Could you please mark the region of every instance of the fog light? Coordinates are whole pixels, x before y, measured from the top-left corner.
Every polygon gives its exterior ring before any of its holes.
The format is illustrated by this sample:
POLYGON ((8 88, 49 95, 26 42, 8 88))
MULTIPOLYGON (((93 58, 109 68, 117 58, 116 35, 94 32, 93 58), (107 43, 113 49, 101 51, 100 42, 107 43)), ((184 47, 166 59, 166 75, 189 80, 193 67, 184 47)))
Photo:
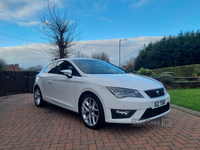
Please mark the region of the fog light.
POLYGON ((116 113, 119 114, 124 115, 128 115, 130 111, 126 111, 116 110, 116 113))
POLYGON ((125 118, 129 118, 137 111, 135 110, 119 110, 111 109, 112 118, 115 119, 125 118))

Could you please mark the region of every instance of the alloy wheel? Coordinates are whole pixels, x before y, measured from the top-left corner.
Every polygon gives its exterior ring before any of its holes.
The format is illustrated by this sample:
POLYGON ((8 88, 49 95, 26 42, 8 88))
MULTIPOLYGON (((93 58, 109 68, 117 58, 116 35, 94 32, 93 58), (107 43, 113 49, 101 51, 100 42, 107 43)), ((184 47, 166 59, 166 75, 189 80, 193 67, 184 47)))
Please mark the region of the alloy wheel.
POLYGON ((89 97, 87 97, 83 100, 82 105, 82 110, 81 108, 82 113, 82 117, 85 123, 89 126, 91 126, 91 127, 96 125, 99 119, 99 108, 96 102, 93 98, 89 97))
POLYGON ((35 91, 34 97, 35 99, 35 103, 36 105, 40 105, 41 101, 41 97, 40 90, 37 88, 35 91))

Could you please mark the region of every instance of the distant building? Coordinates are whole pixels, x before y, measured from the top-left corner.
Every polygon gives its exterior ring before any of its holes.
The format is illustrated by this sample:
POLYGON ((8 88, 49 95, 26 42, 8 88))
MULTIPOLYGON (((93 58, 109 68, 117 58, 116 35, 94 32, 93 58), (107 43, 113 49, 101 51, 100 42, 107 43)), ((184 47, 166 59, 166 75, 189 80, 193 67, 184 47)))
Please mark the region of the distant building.
POLYGON ((19 69, 19 64, 14 64, 16 65, 11 64, 9 65, 7 65, 5 69, 5 71, 21 71, 20 67, 19 69))

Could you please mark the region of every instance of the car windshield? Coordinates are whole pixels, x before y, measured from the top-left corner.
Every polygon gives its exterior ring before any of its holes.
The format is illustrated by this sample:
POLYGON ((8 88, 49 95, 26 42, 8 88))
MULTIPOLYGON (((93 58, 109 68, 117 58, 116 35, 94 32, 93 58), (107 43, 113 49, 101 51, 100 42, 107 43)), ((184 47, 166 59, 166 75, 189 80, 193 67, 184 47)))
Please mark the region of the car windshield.
POLYGON ((99 60, 95 60, 81 59, 76 59, 72 61, 80 68, 80 70, 87 74, 123 74, 126 72, 117 67, 111 64, 104 61, 99 60))

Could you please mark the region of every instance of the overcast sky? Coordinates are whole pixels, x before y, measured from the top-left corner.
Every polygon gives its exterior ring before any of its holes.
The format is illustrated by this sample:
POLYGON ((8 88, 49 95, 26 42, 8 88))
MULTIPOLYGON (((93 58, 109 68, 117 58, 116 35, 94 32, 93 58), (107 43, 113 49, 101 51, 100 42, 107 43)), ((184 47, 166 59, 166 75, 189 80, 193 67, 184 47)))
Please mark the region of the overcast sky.
MULTIPOLYGON (((81 41, 73 48, 80 51, 90 56, 92 53, 105 51, 109 55, 112 63, 118 65, 119 57, 119 39, 128 39, 125 41, 121 41, 121 60, 124 62, 132 57, 135 57, 144 44, 148 45, 149 42, 154 42, 160 40, 163 36, 167 36, 171 35, 176 36, 181 30, 185 31, 200 30, 200 0, 58 0, 60 9, 64 9, 65 5, 68 9, 68 13, 72 15, 81 24, 77 27, 82 33, 81 41)), ((40 39, 39 34, 35 27, 38 24, 37 13, 43 10, 42 0, 0 0, 0 58, 5 58, 6 62, 9 64, 19 63, 20 67, 24 68, 37 65, 41 65, 43 66, 51 60, 48 54, 44 50, 45 46, 42 39, 40 39)))

